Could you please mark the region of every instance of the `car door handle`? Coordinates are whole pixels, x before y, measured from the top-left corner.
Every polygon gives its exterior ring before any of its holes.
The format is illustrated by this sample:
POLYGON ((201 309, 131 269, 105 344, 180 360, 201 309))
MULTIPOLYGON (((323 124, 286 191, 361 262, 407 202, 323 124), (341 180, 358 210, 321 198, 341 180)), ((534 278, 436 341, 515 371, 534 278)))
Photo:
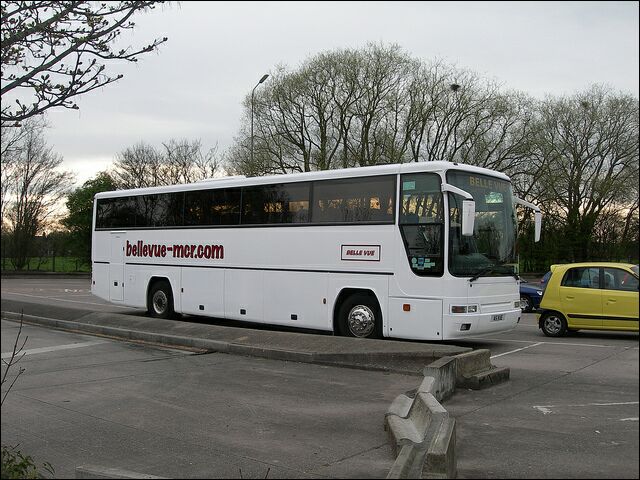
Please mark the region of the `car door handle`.
POLYGON ((571 300, 575 299, 575 297, 570 295, 568 295, 565 297, 569 300, 571 300))
POLYGON ((612 298, 610 298, 609 297, 608 302, 615 303, 616 303, 617 300, 612 298))

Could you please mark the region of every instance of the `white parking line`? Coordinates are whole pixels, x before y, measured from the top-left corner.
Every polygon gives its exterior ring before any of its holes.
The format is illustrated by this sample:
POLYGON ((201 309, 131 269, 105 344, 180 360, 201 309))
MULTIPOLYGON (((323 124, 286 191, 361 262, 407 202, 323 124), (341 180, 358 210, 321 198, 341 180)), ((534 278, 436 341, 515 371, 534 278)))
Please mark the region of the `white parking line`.
MULTIPOLYGON (((92 298, 96 298, 91 294, 72 294, 73 298, 87 297, 92 298)), ((50 296, 52 297, 46 297, 49 298, 57 300, 66 301, 66 297, 50 296)))
MULTIPOLYGON (((636 401, 637 402, 626 402, 604 403, 595 403, 581 404, 559 405, 533 406, 533 408, 538 410, 545 415, 552 413, 552 408, 565 407, 577 407, 600 406, 607 406, 630 405, 636 405, 640 403, 636 401)), ((628 418, 626 419, 622 419, 619 421, 637 421, 637 418, 628 418)))
POLYGON ((30 297, 56 301, 61 302, 67 302, 84 304, 89 305, 94 305, 114 307, 119 308, 128 309, 131 307, 125 307, 123 306, 104 303, 87 302, 70 300, 64 300, 58 299, 54 297, 50 297, 42 296, 27 294, 12 292, 5 292, 11 295, 17 295, 30 297))
MULTIPOLYGON (((553 342, 545 341, 537 342, 521 340, 509 339, 496 338, 476 337, 469 337, 465 339, 472 339, 492 341, 500 342, 523 343, 532 343, 541 344, 558 345, 575 346, 579 346, 601 348, 619 348, 619 345, 601 345, 580 343, 560 342, 553 342)), ((639 347, 634 347, 631 349, 636 349, 639 347)))
POLYGON ((537 346, 542 344, 545 342, 539 342, 534 344, 523 347, 519 349, 514 350, 491 356, 491 359, 506 355, 520 351, 537 346))
MULTIPOLYGON (((90 341, 88 342, 78 343, 38 348, 26 350, 19 352, 18 356, 25 355, 30 355, 68 349, 80 348, 99 344, 108 343, 107 341, 90 341)), ((11 358, 14 352, 6 352, 1 354, 1 358, 4 359, 11 358)))

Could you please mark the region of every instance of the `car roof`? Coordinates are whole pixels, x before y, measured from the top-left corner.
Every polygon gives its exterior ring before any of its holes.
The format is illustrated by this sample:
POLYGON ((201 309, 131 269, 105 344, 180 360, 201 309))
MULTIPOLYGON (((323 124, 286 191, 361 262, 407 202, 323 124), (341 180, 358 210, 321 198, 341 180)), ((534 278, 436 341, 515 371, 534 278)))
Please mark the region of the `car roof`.
POLYGON ((573 267, 614 267, 632 269, 630 268, 636 265, 630 263, 610 262, 582 262, 578 263, 558 264, 551 265, 550 270, 553 271, 557 269, 562 269, 564 270, 573 267))

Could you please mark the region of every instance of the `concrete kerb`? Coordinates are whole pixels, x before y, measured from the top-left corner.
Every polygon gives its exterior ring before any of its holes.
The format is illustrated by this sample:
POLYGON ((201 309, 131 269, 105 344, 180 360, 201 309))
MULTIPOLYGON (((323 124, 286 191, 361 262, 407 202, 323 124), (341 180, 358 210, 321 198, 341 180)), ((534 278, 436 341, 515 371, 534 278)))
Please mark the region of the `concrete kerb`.
POLYGON ((112 327, 77 322, 30 315, 23 315, 10 312, 2 312, 3 317, 18 320, 22 316, 25 322, 30 322, 54 328, 115 338, 124 339, 166 346, 183 347, 210 352, 215 352, 253 356, 282 360, 324 364, 334 364, 327 355, 303 352, 294 352, 285 350, 269 349, 247 345, 234 344, 227 342, 201 338, 161 334, 124 328, 112 327))
POLYGON ((117 468, 109 468, 93 465, 81 465, 76 468, 75 478, 78 479, 162 479, 167 478, 147 474, 143 474, 117 468))
MULTIPOLYGON (((332 352, 321 349, 288 348, 287 341, 280 345, 262 345, 249 342, 235 342, 233 334, 222 338, 215 338, 216 327, 208 333, 204 331, 199 331, 200 326, 180 325, 178 329, 174 329, 175 322, 158 320, 151 322, 147 318, 102 312, 91 312, 70 320, 17 312, 6 310, 1 312, 3 317, 9 320, 18 321, 22 318, 25 323, 31 323, 64 330, 177 348, 185 348, 208 353, 215 352, 267 358, 276 360, 291 361, 413 375, 421 375, 423 365, 442 355, 451 355, 451 348, 421 348, 418 353, 414 350, 402 350, 374 351, 370 349, 359 349, 354 352, 340 348, 332 352)), ((335 341, 342 341, 359 340, 339 337, 335 341)), ((464 351, 469 349, 453 346, 453 350, 464 351)), ((204 325, 205 330, 210 326, 204 325)))
POLYGON ((443 357, 426 366, 423 371, 424 378, 417 390, 396 397, 385 415, 384 425, 397 458, 386 478, 456 478, 457 470, 455 451, 456 437, 455 419, 451 418, 439 402, 452 396, 456 387, 469 388, 482 388, 509 379, 509 369, 497 369, 490 364, 490 350, 481 349, 451 357, 443 357))
POLYGON ((174 346, 178 346, 209 351, 228 352, 231 345, 226 342, 190 337, 171 336, 122 328, 88 324, 58 319, 22 314, 17 314, 13 312, 2 312, 2 317, 16 321, 22 319, 28 323, 33 323, 59 329, 104 336, 151 343, 174 346))

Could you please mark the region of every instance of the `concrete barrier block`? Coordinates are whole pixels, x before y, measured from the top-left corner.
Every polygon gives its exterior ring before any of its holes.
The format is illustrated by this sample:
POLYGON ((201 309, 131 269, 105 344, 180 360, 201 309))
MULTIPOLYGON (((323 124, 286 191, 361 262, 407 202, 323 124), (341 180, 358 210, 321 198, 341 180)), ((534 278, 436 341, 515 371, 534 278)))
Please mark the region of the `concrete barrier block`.
POLYGON ((390 442, 396 457, 400 452, 403 446, 409 445, 420 444, 424 439, 423 435, 417 430, 415 425, 408 419, 401 418, 394 415, 391 415, 385 418, 386 429, 388 433, 390 442))
MULTIPOLYGON (((429 419, 434 416, 439 415, 448 415, 447 411, 438 401, 435 396, 429 393, 420 392, 416 396, 413 407, 414 407, 418 410, 420 414, 426 414, 429 419)), ((414 413, 410 410, 410 417, 414 413)))
POLYGON ((420 392, 415 397, 410 409, 408 419, 414 424, 419 433, 420 431, 421 437, 418 442, 422 442, 434 415, 441 414, 442 411, 445 411, 432 394, 420 392))
POLYGON ((432 395, 428 393, 418 393, 411 403, 407 417, 405 418, 393 414, 385 416, 385 430, 387 430, 396 456, 404 445, 413 444, 421 444, 425 442, 429 434, 433 429, 432 423, 435 421, 440 422, 444 418, 448 417, 448 413, 432 395))
POLYGON ((423 380, 418 388, 416 393, 420 392, 433 394, 437 389, 437 382, 435 376, 425 376, 423 380))
POLYGON ((456 372, 457 378, 469 376, 482 371, 490 369, 492 366, 490 362, 490 351, 486 349, 473 350, 473 351, 461 354, 455 356, 456 362, 456 372))
POLYGON ((455 419, 448 417, 439 423, 439 427, 433 437, 427 450, 422 472, 422 478, 434 479, 435 478, 456 478, 457 474, 457 464, 455 451, 456 443, 456 428, 455 419))
POLYGON ((411 473, 415 468, 416 460, 417 462, 418 449, 416 445, 411 444, 403 446, 399 453, 386 478, 389 479, 402 479, 411 478, 411 473))
POLYGON ((399 394, 394 400, 389 408, 385 414, 385 417, 389 415, 395 415, 402 418, 407 418, 409 414, 410 409, 413 402, 413 399, 403 394, 399 394))
POLYGON ((506 367, 492 367, 491 369, 462 378, 458 384, 459 387, 472 389, 476 390, 486 388, 507 381, 510 375, 510 369, 506 367))
POLYGON ((444 357, 424 367, 423 372, 425 378, 432 377, 435 379, 431 393, 440 401, 444 400, 451 397, 455 391, 457 376, 457 361, 455 357, 444 357))

